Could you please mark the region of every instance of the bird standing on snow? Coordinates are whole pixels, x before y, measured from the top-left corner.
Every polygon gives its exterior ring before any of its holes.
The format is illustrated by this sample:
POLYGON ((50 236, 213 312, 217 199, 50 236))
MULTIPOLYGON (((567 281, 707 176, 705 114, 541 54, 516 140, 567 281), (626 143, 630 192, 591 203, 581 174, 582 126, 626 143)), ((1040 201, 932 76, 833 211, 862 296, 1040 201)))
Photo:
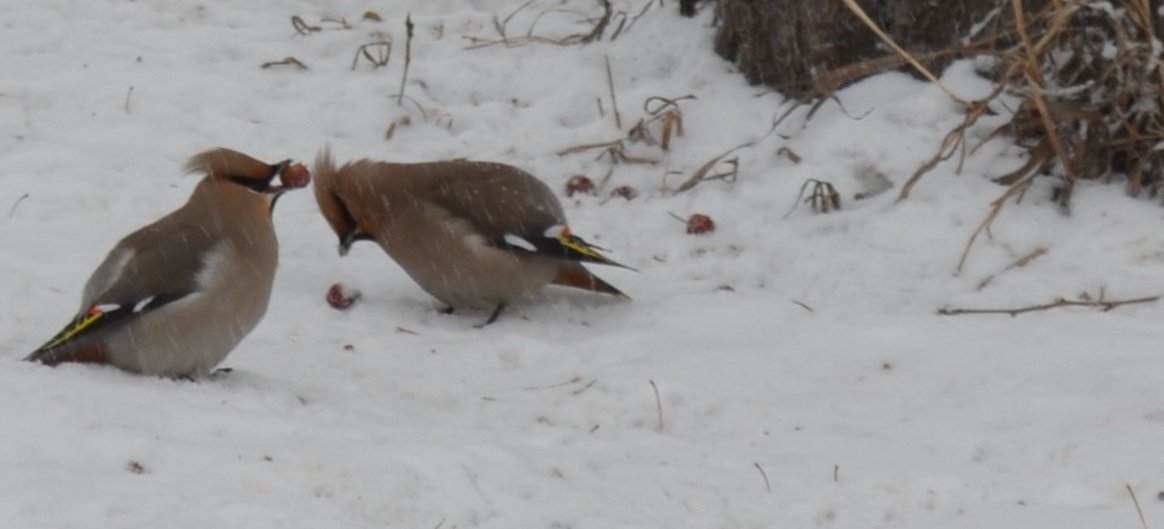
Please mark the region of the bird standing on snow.
POLYGON ((134 373, 171 377, 193 376, 207 374, 255 327, 267 309, 277 263, 277 243, 270 215, 277 199, 286 189, 306 186, 311 177, 305 166, 287 161, 270 165, 233 150, 215 149, 196 155, 187 164, 188 171, 206 173, 185 205, 161 219, 126 236, 112 250, 86 283, 79 313, 62 331, 25 359, 51 365, 67 362, 107 363, 134 373), (271 185, 277 176, 284 185, 271 185))
POLYGON ((340 255, 345 255, 356 240, 374 240, 427 292, 449 306, 448 311, 464 307, 492 311, 484 326, 495 321, 510 301, 533 293, 550 283, 628 298, 625 294, 588 271, 582 261, 628 268, 599 254, 596 247, 570 233, 561 204, 545 184, 525 171, 504 164, 459 160, 404 164, 359 160, 336 167, 327 149, 318 155, 314 166, 316 199, 325 218, 340 238, 340 255))

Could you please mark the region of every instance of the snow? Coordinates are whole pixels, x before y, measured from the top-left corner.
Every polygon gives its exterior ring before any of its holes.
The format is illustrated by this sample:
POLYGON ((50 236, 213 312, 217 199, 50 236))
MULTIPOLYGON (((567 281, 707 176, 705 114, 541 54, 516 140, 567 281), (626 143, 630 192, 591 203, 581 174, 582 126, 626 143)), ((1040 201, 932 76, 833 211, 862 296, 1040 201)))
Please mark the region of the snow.
MULTIPOLYGON (((578 45, 470 46, 466 36, 496 38, 494 23, 522 6, 513 0, 364 2, 142 2, 49 0, 0 3, 0 157, 6 169, 0 194, 0 290, 8 309, 0 312, 0 470, 0 518, 8 527, 374 527, 467 528, 1138 527, 1131 487, 1151 527, 1164 520, 1164 467, 1157 451, 1164 420, 1158 302, 1107 310, 1069 308, 1009 316, 938 316, 939 307, 1019 307, 1102 292, 1111 300, 1155 295, 1164 290, 1164 209, 1152 201, 1127 199, 1120 185, 1081 183, 1068 214, 1051 205, 1049 181, 1007 205, 955 274, 965 244, 1003 189, 988 180, 1022 165, 1019 148, 996 139, 968 156, 958 174, 958 155, 921 179, 908 200, 895 202, 901 187, 962 117, 942 90, 901 74, 883 74, 845 89, 813 114, 801 107, 769 133, 790 104, 770 90, 750 86, 712 51, 712 13, 682 19, 673 3, 653 7, 617 39, 578 45), (187 156, 222 145, 266 159, 308 162, 327 144, 340 161, 362 157, 407 161, 462 157, 520 165, 559 190, 576 173, 600 181, 612 165, 598 150, 558 156, 564 148, 622 138, 643 114, 644 99, 696 95, 681 104, 684 133, 669 151, 628 143, 626 153, 659 163, 615 165, 599 196, 562 197, 574 233, 611 250, 611 257, 641 272, 596 266, 598 274, 635 298, 630 303, 556 288, 512 308, 493 326, 474 330, 485 314, 447 315, 373 244, 357 244, 344 260, 308 189, 286 194, 274 212, 282 259, 270 312, 224 363, 233 373, 195 383, 149 378, 93 366, 44 367, 19 361, 69 320, 87 276, 121 236, 184 203, 198 177, 179 171, 187 156), (738 180, 705 182, 682 194, 667 193, 714 156, 751 141, 738 152, 738 180), (829 180, 842 195, 842 211, 815 215, 806 203, 787 215, 806 179, 829 180), (388 37, 394 45, 388 66, 351 65, 358 47, 388 37), (404 106, 398 106, 407 12, 417 24, 404 106), (364 292, 361 301, 342 313, 323 302, 336 281, 364 292), (691 237, 673 217, 699 212, 716 220, 716 233, 691 237), (613 124, 604 58, 609 56, 623 127, 613 124), (298 36, 288 21, 293 14, 325 30, 298 36), (894 188, 860 201, 852 199, 886 178, 894 188), (310 68, 258 66, 292 55, 310 68), (640 191, 631 201, 605 196, 623 184, 640 191), (1021 267, 1007 267, 1041 247, 1047 252, 1021 267), (319 20, 344 17, 352 29, 319 20), (360 20, 372 8, 384 21, 360 20)), ((536 0, 508 21, 509 37, 585 34, 598 3, 536 0)), ((981 97, 990 89, 968 63, 957 63, 942 78, 960 97, 981 97)), ((1001 107, 968 133, 973 147, 1006 119, 1001 107)), ((636 17, 643 1, 614 0, 616 10, 636 17)))

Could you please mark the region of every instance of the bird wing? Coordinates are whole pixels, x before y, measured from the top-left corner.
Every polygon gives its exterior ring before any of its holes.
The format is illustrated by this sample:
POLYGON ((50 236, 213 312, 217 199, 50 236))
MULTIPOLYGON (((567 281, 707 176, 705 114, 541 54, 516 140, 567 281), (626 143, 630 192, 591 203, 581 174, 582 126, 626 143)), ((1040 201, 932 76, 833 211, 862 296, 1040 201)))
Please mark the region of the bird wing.
POLYGON ((202 227, 176 221, 167 217, 124 238, 93 273, 86 285, 81 308, 77 314, 59 333, 30 355, 28 359, 37 359, 89 337, 100 335, 101 330, 117 327, 141 315, 183 298, 202 289, 209 264, 208 260, 217 239, 202 227))
POLYGON ((498 237, 506 233, 539 233, 552 225, 565 223, 564 213, 558 200, 547 186, 535 177, 510 166, 479 162, 450 161, 443 162, 432 170, 435 177, 427 179, 426 188, 420 192, 436 205, 469 222, 487 238, 498 237))
POLYGON ((588 262, 634 269, 611 260, 598 252, 602 249, 570 233, 560 202, 549 187, 532 175, 508 166, 497 164, 466 162, 446 162, 447 166, 438 170, 445 171, 446 178, 430 180, 438 187, 427 194, 436 205, 469 222, 495 247, 517 252, 529 253, 570 261, 588 262))

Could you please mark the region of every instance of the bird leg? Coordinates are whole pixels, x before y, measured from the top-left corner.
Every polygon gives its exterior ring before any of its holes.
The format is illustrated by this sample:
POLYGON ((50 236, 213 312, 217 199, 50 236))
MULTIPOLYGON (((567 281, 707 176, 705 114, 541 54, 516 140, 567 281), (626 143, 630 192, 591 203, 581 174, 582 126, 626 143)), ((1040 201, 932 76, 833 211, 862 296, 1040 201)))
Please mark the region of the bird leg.
MULTIPOLYGON (((206 374, 205 374, 204 380, 217 380, 225 377, 233 372, 233 368, 226 367, 224 368, 219 368, 206 374)), ((196 383, 200 383, 202 379, 195 375, 181 375, 173 378, 176 380, 184 382, 196 383)))
POLYGON ((491 314, 489 318, 483 323, 475 326, 475 328, 482 328, 491 324, 495 322, 503 311, 506 306, 506 302, 500 302, 491 314))

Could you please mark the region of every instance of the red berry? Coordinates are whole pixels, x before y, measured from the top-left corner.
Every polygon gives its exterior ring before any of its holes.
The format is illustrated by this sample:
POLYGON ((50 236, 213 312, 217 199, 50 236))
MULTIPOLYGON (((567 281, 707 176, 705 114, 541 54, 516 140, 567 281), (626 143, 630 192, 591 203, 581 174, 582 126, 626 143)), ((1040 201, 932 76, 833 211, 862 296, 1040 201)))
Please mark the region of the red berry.
POLYGON ((583 175, 575 175, 568 179, 566 183, 566 193, 569 198, 576 193, 594 194, 594 185, 591 179, 583 175))
POLYGON ((280 178, 283 186, 290 188, 301 188, 307 186, 310 181, 310 172, 305 165, 301 163, 297 163, 288 167, 281 173, 280 178))
POLYGON ((690 216, 686 223, 686 233, 697 235, 712 232, 715 230, 715 223, 709 216, 697 213, 690 216))
POLYGON ((326 297, 327 303, 333 308, 339 310, 345 310, 351 307, 356 301, 360 299, 361 295, 359 291, 348 291, 345 286, 340 283, 336 283, 331 286, 328 291, 326 297))

